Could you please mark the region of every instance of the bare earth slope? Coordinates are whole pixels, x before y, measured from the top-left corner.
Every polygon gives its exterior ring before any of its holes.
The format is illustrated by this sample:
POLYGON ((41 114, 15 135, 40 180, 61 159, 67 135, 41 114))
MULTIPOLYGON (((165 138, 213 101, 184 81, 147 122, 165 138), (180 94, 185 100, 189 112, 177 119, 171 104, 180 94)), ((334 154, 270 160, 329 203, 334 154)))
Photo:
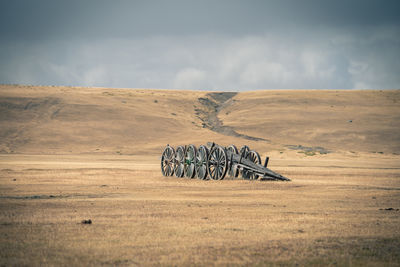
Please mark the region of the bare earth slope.
POLYGON ((400 90, 380 91, 356 91, 278 90, 237 93, 227 93, 157 90, 23 86, 1 85, 0 90, 0 265, 62 266, 135 265, 303 265, 400 266, 400 90), (290 178, 292 182, 269 182, 238 180, 208 181, 161 176, 159 157, 165 145, 202 144, 213 140, 222 145, 235 144, 239 146, 246 144, 259 151, 262 156, 270 155, 270 168, 290 178), (83 219, 91 219, 92 224, 81 224, 83 219))

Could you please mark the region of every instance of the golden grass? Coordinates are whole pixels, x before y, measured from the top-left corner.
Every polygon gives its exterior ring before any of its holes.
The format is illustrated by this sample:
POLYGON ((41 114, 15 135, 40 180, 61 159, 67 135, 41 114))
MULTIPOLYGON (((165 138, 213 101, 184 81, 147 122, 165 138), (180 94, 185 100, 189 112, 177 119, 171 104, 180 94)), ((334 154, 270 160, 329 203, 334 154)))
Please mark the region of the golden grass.
MULTIPOLYGON (((280 264, 351 265, 400 264, 400 212, 395 209, 400 207, 399 168, 394 167, 390 162, 380 167, 339 165, 328 167, 315 161, 302 160, 302 167, 290 166, 291 160, 281 160, 275 169, 292 178, 293 182, 267 182, 236 180, 203 181, 161 176, 156 155, 142 158, 133 156, 96 155, 58 156, 13 155, 1 158, 0 181, 0 245, 1 265, 250 265, 280 264), (92 225, 81 224, 82 219, 92 219, 92 225), (395 210, 383 210, 392 206, 395 210)), ((376 160, 364 158, 365 162, 376 160)))
POLYGON ((0 153, 53 154, 133 154, 138 155, 157 154, 167 143, 174 146, 192 143, 203 144, 211 140, 224 145, 235 144, 239 146, 246 144, 259 151, 276 151, 289 150, 288 145, 300 145, 310 147, 322 147, 332 152, 383 153, 387 155, 400 155, 400 90, 365 90, 361 91, 347 90, 276 90, 238 93, 217 114, 223 125, 232 127, 238 133, 268 140, 270 142, 246 140, 242 138, 222 135, 203 127, 203 123, 196 113, 197 109, 204 109, 198 98, 211 98, 207 92, 162 90, 94 88, 52 87, 0 85, 0 153))

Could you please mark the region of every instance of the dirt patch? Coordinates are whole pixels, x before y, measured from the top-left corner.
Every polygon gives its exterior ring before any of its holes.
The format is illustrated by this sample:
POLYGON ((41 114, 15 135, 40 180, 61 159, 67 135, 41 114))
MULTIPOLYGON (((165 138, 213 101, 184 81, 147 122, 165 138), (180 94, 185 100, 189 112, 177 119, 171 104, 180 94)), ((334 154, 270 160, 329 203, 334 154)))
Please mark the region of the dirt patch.
POLYGON ((110 196, 110 194, 92 194, 88 195, 78 194, 72 194, 70 195, 37 195, 17 196, 0 196, 0 199, 5 199, 24 200, 30 200, 49 199, 60 199, 71 198, 78 199, 97 198, 106 198, 110 196))
POLYGON ((262 141, 269 142, 269 140, 263 138, 251 136, 239 133, 235 131, 233 127, 223 125, 223 121, 218 117, 220 111, 224 108, 232 104, 234 100, 232 98, 238 93, 234 92, 222 92, 218 93, 210 93, 203 97, 197 99, 201 105, 200 107, 195 107, 195 113, 198 118, 202 121, 202 127, 207 128, 213 131, 224 135, 242 138, 247 140, 258 141, 262 141))
POLYGON ((69 196, 53 195, 31 195, 29 196, 0 196, 1 199, 28 199, 26 200, 33 199, 45 199, 60 198, 64 198, 69 196))
POLYGON ((81 224, 92 224, 92 220, 90 219, 85 219, 81 221, 81 224))
POLYGON ((302 153, 304 153, 309 156, 312 156, 317 154, 315 153, 323 154, 327 154, 332 152, 322 147, 316 146, 318 147, 310 147, 299 145, 286 145, 286 147, 292 150, 297 150, 302 153))

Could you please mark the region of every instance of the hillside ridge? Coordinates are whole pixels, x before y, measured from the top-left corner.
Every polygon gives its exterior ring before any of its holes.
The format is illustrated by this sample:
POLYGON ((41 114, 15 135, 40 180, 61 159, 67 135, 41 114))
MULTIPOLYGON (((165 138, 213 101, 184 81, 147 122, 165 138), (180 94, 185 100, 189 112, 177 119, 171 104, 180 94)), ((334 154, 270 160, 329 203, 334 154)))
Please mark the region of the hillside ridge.
POLYGON ((307 155, 321 155, 331 152, 343 151, 353 153, 400 154, 400 90, 375 91, 313 90, 279 90, 244 92, 215 92, 137 89, 83 88, 0 85, 0 153, 92 153, 147 154, 158 153, 167 144, 175 145, 192 143, 197 145, 212 141, 225 145, 234 144, 238 146, 246 144, 261 151, 275 151, 282 152, 297 151, 307 155))

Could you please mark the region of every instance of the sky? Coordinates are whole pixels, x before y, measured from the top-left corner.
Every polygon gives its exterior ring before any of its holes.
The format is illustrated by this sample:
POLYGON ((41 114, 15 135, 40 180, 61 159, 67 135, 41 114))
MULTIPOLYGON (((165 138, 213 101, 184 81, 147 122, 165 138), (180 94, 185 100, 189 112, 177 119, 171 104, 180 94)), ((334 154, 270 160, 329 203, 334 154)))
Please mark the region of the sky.
POLYGON ((242 91, 265 89, 400 89, 400 0, 203 0, 158 0, 109 1, 103 0, 0 0, 0 84, 11 84, 52 85, 129 88, 186 89, 197 90, 242 91))

